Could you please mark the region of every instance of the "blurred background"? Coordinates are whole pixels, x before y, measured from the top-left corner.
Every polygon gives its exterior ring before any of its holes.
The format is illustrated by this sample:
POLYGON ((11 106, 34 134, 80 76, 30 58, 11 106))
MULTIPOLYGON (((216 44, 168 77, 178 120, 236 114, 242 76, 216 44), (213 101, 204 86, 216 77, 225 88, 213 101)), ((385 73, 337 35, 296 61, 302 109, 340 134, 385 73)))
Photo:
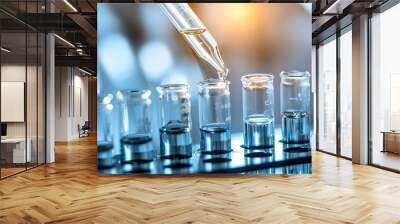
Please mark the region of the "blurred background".
MULTIPOLYGON (((197 82, 210 77, 216 77, 216 73, 200 65, 190 47, 176 30, 161 10, 158 4, 130 4, 104 3, 98 5, 98 35, 97 42, 98 50, 97 59, 98 85, 97 90, 100 95, 111 93, 124 89, 150 89, 152 93, 152 126, 154 144, 159 145, 158 128, 158 95, 155 89, 156 85, 171 83, 185 83, 190 85, 193 129, 192 134, 193 141, 196 145, 199 141, 197 88, 197 82)), ((275 91, 275 118, 276 126, 280 127, 279 73, 284 70, 311 71, 312 32, 311 27, 311 4, 307 3, 288 4, 275 3, 271 4, 261 3, 192 3, 192 8, 217 41, 224 61, 229 69, 228 79, 231 85, 232 132, 242 132, 242 97, 240 77, 247 74, 256 73, 266 73, 275 75, 274 85, 275 91)), ((118 131, 117 123, 118 116, 114 116, 114 130, 118 131)))

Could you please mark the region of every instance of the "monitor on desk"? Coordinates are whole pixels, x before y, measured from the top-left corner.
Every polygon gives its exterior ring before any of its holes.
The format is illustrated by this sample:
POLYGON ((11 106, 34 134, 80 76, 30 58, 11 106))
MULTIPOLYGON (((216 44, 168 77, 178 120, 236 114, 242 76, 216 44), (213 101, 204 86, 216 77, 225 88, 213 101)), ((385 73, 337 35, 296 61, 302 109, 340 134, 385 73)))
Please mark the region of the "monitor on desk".
POLYGON ((7 124, 5 123, 1 123, 1 136, 2 138, 7 136, 7 124))

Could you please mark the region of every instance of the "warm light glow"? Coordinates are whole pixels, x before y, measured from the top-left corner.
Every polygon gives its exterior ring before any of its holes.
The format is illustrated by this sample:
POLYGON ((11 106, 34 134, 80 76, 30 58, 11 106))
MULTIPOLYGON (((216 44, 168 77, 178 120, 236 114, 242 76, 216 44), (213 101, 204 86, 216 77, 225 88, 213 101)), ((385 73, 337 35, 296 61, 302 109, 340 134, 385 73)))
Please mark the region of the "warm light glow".
POLYGON ((226 10, 228 10, 232 17, 238 19, 236 20, 241 20, 246 19, 253 16, 253 10, 250 10, 252 9, 241 4, 229 4, 230 5, 227 5, 226 10))
POLYGON ((227 45, 234 45, 234 42, 245 39, 251 39, 256 42, 260 39, 260 35, 256 35, 261 31, 257 29, 264 23, 263 17, 264 19, 265 12, 262 7, 258 4, 221 4, 216 7, 205 7, 199 8, 199 17, 204 18, 204 22, 211 33, 213 30, 217 30, 221 33, 220 35, 229 36, 233 37, 226 40, 224 44, 227 45))
POLYGON ((246 28, 246 27, 250 27, 253 25, 248 25, 256 22, 255 20, 258 16, 258 10, 257 6, 253 6, 246 4, 224 4, 222 8, 223 9, 222 13, 223 13, 224 20, 222 21, 229 21, 230 24, 235 24, 235 27, 246 28))

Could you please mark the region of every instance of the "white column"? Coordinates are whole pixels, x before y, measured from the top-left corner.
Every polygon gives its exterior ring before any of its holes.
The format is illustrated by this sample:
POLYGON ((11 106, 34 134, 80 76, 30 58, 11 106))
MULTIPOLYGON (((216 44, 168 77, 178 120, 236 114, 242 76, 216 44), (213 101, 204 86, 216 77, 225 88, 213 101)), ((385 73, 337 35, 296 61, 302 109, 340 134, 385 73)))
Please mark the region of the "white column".
POLYGON ((46 153, 46 163, 51 163, 55 161, 55 147, 54 143, 55 125, 55 66, 55 57, 54 50, 55 46, 54 41, 54 34, 47 34, 46 39, 46 50, 47 48, 46 57, 47 62, 46 73, 46 116, 47 114, 46 121, 46 146, 47 144, 46 153))
POLYGON ((368 164, 368 15, 362 15, 361 16, 353 20, 352 29, 353 34, 352 35, 352 71, 353 75, 352 86, 352 92, 353 96, 352 105, 352 159, 354 163, 361 164, 368 164))
POLYGON ((311 66, 311 88, 312 94, 311 92, 312 99, 311 97, 312 103, 312 108, 311 108, 313 116, 312 117, 312 127, 313 131, 311 143, 311 146, 313 150, 316 150, 316 138, 317 132, 316 134, 317 119, 316 119, 318 115, 316 113, 316 105, 317 107, 316 100, 317 89, 316 86, 316 77, 317 73, 316 68, 317 60, 316 53, 317 55, 317 50, 315 45, 312 46, 311 66))
MULTIPOLYGON (((50 163, 55 162, 55 146, 54 142, 55 128, 55 45, 54 34, 50 33, 46 35, 46 163, 50 163)), ((54 6, 50 1, 46 1, 47 12, 54 12, 54 6)))

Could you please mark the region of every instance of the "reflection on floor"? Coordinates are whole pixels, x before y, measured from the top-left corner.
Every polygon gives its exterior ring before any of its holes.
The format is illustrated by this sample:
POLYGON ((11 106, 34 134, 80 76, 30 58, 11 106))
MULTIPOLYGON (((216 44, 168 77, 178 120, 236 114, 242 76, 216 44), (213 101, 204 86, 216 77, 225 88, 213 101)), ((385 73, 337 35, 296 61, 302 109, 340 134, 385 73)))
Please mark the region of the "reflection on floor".
POLYGON ((393 153, 389 152, 383 152, 376 150, 373 154, 373 164, 374 164, 386 167, 400 171, 400 155, 398 154, 393 153))
POLYGON ((24 164, 2 164, 1 173, 1 178, 4 178, 11 175, 16 174, 18 173, 26 170, 26 166, 28 170, 29 169, 32 167, 36 167, 38 165, 35 163, 27 163, 26 165, 24 164))
POLYGON ((17 167, 19 168, 1 168, 1 177, 3 178, 17 173, 25 170, 25 167, 21 168, 17 167))
POLYGON ((0 223, 165 223, 398 223, 400 219, 400 200, 394 200, 400 197, 400 175, 395 173, 369 166, 353 165, 350 161, 318 152, 313 152, 313 171, 311 175, 221 175, 170 176, 116 175, 100 175, 96 173, 96 139, 88 137, 68 144, 56 144, 56 163, 39 167, 0 181, 0 223))

